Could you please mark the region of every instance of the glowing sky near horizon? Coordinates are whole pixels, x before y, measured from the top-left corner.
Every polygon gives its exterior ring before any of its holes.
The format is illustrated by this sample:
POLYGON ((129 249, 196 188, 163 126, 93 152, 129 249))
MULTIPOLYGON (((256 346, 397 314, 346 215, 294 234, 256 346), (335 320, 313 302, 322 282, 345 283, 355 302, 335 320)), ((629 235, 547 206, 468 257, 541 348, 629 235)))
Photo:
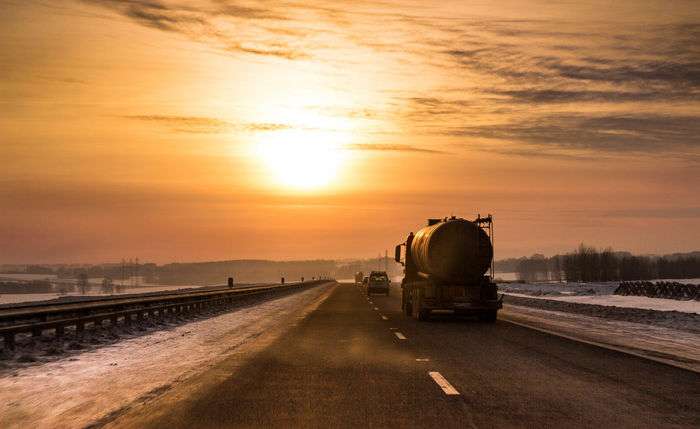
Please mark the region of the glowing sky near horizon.
POLYGON ((428 217, 493 213, 496 220, 496 258, 568 251, 579 243, 644 253, 700 250, 700 9, 695 1, 442 1, 283 2, 134 0, 0 1, 0 202, 0 263, 114 261, 128 256, 156 262, 248 258, 284 259, 374 257, 420 227, 428 217))

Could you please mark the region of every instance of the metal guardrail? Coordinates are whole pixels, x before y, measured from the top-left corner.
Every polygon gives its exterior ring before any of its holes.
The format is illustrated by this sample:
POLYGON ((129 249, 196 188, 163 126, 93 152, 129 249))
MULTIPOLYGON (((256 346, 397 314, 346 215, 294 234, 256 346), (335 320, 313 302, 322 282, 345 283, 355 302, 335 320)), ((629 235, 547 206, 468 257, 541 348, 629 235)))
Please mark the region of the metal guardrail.
POLYGON ((189 291, 181 293, 168 293, 161 295, 151 295, 140 297, 110 298, 102 300, 94 300, 79 302, 70 302, 0 309, 0 336, 3 340, 3 348, 14 349, 16 334, 30 333, 34 336, 42 335, 45 330, 53 330, 58 338, 62 336, 66 327, 74 326, 77 332, 82 332, 87 324, 101 325, 106 319, 115 327, 121 319, 125 325, 151 317, 163 318, 168 314, 177 314, 193 312, 206 307, 221 306, 249 297, 277 293, 326 283, 333 280, 317 280, 304 282, 229 289, 228 288, 200 291, 189 291))

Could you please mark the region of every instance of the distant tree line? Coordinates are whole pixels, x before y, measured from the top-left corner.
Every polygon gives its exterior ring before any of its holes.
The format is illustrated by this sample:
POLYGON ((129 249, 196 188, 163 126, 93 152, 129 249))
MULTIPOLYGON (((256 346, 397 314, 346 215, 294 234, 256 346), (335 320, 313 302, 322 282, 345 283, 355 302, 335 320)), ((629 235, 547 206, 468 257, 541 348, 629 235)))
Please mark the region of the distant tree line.
POLYGON ((515 271, 518 279, 530 282, 537 281, 578 281, 583 282, 606 281, 622 281, 666 279, 700 278, 700 256, 696 253, 685 255, 672 255, 660 257, 648 256, 634 256, 627 252, 615 252, 610 248, 599 250, 595 248, 581 244, 576 250, 568 254, 549 257, 540 254, 518 259, 515 265, 515 271))
POLYGON ((157 280, 158 270, 157 264, 149 263, 140 264, 132 261, 121 264, 107 264, 84 266, 68 266, 58 267, 55 271, 51 270, 47 273, 55 273, 58 278, 79 278, 82 274, 86 274, 88 278, 102 278, 106 277, 123 280, 136 276, 143 277, 146 282, 154 282, 157 280))
POLYGON ((390 257, 385 260, 384 258, 377 258, 351 261, 337 267, 335 271, 335 275, 337 279, 353 279, 356 272, 361 272, 368 276, 371 271, 385 271, 385 267, 387 273, 390 278, 398 276, 403 274, 403 267, 390 257))
POLYGON ((358 270, 367 273, 373 270, 385 270, 385 265, 390 276, 401 275, 402 267, 390 258, 373 258, 341 261, 330 260, 273 261, 267 260, 239 260, 187 263, 175 263, 160 265, 131 261, 120 263, 93 265, 68 265, 48 267, 44 266, 28 266, 23 270, 16 270, 20 273, 29 273, 56 274, 59 279, 76 279, 76 289, 82 293, 99 288, 105 292, 119 289, 124 281, 136 277, 143 279, 143 283, 177 285, 194 285, 223 283, 231 275, 236 283, 279 282, 282 276, 287 282, 298 281, 303 277, 308 280, 321 276, 342 279, 351 279, 358 270), (88 279, 103 278, 103 283, 89 283, 88 279))

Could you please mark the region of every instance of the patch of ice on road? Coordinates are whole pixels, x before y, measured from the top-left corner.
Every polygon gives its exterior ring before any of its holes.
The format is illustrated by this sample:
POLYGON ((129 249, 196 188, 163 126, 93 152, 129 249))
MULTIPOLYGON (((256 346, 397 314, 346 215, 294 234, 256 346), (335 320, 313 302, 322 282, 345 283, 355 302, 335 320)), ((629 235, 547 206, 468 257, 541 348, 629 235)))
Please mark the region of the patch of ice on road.
POLYGON ((46 427, 56 428, 71 427, 83 427, 133 402, 163 390, 194 375, 205 371, 266 331, 288 321, 301 310, 319 298, 331 285, 325 285, 203 320, 191 322, 166 331, 157 331, 140 337, 124 340, 114 344, 65 359, 31 367, 18 369, 0 378, 0 428, 46 427))
POLYGON ((700 301, 686 301, 658 298, 654 298, 638 296, 604 295, 592 295, 572 296, 568 295, 560 296, 554 296, 550 295, 542 296, 538 296, 506 292, 507 295, 518 296, 526 298, 544 299, 576 303, 633 308, 647 309, 659 311, 674 311, 700 314, 700 301))

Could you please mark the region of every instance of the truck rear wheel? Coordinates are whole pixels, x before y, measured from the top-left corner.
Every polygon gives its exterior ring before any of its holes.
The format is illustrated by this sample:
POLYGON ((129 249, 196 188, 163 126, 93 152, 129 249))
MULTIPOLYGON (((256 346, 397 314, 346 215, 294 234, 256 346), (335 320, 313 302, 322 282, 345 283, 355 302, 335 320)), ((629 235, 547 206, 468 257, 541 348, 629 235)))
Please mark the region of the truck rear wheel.
POLYGON ((490 323, 495 323, 497 319, 497 310, 488 310, 490 311, 486 311, 479 314, 479 320, 483 322, 490 323))

